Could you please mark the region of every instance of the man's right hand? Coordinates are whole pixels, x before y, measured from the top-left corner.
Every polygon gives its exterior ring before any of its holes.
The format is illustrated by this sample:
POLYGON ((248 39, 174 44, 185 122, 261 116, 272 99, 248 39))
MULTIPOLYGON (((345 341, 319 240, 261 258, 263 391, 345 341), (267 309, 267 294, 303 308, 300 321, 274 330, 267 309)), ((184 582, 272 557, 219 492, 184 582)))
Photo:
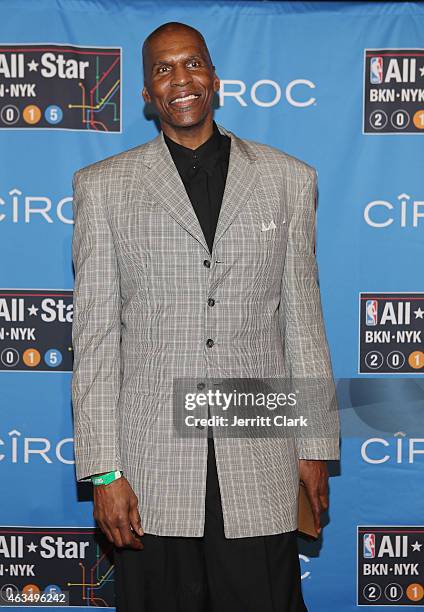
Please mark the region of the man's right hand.
POLYGON ((141 520, 138 508, 138 499, 125 477, 121 477, 106 485, 98 485, 94 486, 94 507, 93 516, 108 539, 113 544, 118 547, 128 547, 140 550, 145 548, 140 538, 144 533, 141 524, 141 520))

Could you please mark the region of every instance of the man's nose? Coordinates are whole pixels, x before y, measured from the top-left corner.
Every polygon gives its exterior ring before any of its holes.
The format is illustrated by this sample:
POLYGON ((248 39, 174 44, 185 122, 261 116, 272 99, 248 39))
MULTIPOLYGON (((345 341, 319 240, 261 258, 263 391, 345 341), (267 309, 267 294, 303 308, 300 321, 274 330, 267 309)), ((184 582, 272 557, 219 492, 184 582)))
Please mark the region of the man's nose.
POLYGON ((185 85, 190 82, 191 82, 192 78, 190 73, 184 65, 177 64, 173 72, 172 85, 176 85, 181 86, 185 85))

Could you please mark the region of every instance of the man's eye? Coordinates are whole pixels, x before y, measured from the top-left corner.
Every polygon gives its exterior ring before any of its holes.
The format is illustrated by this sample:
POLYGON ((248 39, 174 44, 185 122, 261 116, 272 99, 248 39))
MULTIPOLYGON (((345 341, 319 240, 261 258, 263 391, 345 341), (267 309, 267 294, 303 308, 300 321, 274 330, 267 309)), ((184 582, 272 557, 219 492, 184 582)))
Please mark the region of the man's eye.
POLYGON ((200 64, 201 63, 197 60, 191 60, 189 63, 189 65, 199 66, 200 64))
POLYGON ((165 66, 162 66, 158 68, 158 72, 160 73, 161 72, 165 69, 165 70, 169 67, 165 66))

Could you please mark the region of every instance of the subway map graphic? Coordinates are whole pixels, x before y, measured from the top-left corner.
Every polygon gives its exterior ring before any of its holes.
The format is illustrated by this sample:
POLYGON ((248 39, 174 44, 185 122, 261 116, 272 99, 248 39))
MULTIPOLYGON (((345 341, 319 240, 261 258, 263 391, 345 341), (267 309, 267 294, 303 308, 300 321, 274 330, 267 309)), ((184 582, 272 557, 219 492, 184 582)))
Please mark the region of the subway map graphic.
POLYGON ((74 527, 54 527, 2 526, 0 530, 0 607, 30 606, 61 607, 92 607, 115 608, 113 546, 98 528, 74 527))
POLYGON ((47 44, 0 45, 0 129, 52 129, 83 130, 121 133, 121 48, 85 47, 45 43, 47 44))

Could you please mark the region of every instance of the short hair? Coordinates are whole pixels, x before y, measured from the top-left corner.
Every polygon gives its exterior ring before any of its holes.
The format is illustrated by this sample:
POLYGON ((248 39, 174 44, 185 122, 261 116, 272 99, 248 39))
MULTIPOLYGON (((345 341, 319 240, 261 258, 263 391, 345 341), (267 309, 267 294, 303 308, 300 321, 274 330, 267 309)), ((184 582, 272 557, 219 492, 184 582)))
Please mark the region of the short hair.
POLYGON ((163 32, 167 30, 172 30, 185 29, 190 31, 195 34, 200 40, 206 52, 207 57, 211 65, 213 65, 206 42, 203 36, 200 31, 193 27, 187 24, 180 22, 167 22, 159 26, 148 35, 143 42, 142 51, 144 77, 146 77, 145 68, 145 54, 148 47, 151 42, 159 35, 163 32))

